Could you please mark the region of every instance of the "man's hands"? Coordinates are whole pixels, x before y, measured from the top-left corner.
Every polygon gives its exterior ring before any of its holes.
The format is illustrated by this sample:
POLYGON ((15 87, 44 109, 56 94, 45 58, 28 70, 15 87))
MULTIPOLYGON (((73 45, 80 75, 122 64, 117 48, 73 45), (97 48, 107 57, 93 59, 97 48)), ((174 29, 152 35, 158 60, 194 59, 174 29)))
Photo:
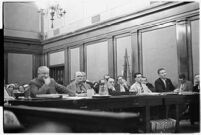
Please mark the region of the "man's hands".
POLYGON ((44 81, 46 85, 49 85, 51 80, 50 81, 50 77, 46 77, 48 78, 43 78, 44 81))

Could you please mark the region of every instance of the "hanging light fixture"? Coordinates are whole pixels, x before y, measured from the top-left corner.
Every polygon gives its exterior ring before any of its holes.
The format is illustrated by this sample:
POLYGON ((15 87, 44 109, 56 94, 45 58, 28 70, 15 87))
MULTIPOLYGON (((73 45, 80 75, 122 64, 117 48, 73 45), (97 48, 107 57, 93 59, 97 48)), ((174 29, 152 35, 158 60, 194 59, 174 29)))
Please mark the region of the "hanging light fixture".
POLYGON ((55 27, 53 25, 53 23, 55 19, 55 17, 61 19, 59 18, 65 17, 63 16, 67 13, 66 12, 60 5, 58 1, 48 1, 47 5, 49 6, 43 5, 46 3, 37 3, 37 4, 39 7, 39 13, 41 13, 43 15, 48 15, 49 13, 50 17, 51 23, 51 28, 55 27))

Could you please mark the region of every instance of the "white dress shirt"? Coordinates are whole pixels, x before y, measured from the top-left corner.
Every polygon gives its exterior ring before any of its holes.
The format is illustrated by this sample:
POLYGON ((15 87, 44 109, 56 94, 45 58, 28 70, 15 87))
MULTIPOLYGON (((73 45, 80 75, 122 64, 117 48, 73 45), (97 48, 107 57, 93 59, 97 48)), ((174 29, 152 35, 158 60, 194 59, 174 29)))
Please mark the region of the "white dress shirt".
POLYGON ((151 89, 150 91, 149 89, 146 85, 141 83, 135 82, 131 87, 129 91, 132 92, 136 92, 137 94, 138 95, 144 93, 151 93, 151 89))

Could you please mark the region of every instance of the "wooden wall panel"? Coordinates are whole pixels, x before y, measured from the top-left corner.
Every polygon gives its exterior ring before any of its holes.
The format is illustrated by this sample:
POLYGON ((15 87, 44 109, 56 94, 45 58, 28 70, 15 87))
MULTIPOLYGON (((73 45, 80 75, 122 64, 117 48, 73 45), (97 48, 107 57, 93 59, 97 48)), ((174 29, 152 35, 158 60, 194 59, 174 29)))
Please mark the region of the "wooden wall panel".
POLYGON ((179 74, 182 73, 184 73, 185 74, 187 79, 189 79, 189 69, 188 65, 189 65, 188 57, 187 42, 188 44, 187 39, 187 22, 185 21, 180 21, 182 22, 177 22, 176 25, 176 30, 177 36, 176 34, 177 40, 177 47, 178 63, 178 69, 179 74))

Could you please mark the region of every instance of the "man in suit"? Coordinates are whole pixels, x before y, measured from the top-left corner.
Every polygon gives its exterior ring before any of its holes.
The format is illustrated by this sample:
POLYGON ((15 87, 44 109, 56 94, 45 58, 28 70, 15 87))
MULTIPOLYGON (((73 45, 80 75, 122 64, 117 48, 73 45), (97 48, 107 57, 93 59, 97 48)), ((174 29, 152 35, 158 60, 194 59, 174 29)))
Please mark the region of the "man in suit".
MULTIPOLYGON (((190 119, 191 124, 194 125, 194 121, 195 123, 197 121, 199 125, 200 121, 200 103, 196 104, 190 103, 189 107, 190 119)), ((194 92, 200 92, 200 83, 199 74, 196 74, 194 77, 193 93, 194 92)))
POLYGON ((199 74, 196 74, 194 77, 194 83, 193 88, 193 92, 200 92, 200 83, 199 74))
POLYGON ((64 86, 59 84, 52 78, 50 78, 49 73, 49 68, 45 66, 42 66, 38 68, 38 77, 33 79, 34 80, 31 80, 29 84, 30 88, 29 91, 30 89, 30 96, 32 97, 36 97, 37 94, 49 94, 64 93, 69 94, 71 96, 75 96, 75 92, 74 94, 71 90, 68 89, 64 86))
POLYGON ((89 89, 88 86, 90 87, 88 84, 87 88, 83 83, 83 76, 82 72, 79 71, 75 73, 75 80, 68 85, 67 88, 68 89, 69 89, 74 93, 79 94, 84 96, 88 96, 86 95, 87 93, 87 89, 89 89))
POLYGON ((117 82, 115 86, 116 90, 116 92, 129 92, 129 86, 125 79, 124 80, 123 76, 118 76, 117 78, 117 82))
POLYGON ((152 93, 150 89, 144 84, 143 84, 141 80, 142 76, 142 74, 140 73, 136 73, 134 74, 135 82, 132 86, 131 86, 129 91, 132 92, 136 93, 136 95, 145 94, 152 93))
POLYGON ((186 78, 185 74, 180 74, 179 77, 179 82, 177 87, 178 88, 173 91, 178 92, 192 91, 192 87, 193 89, 192 84, 190 81, 186 80, 186 78))
POLYGON ((163 68, 159 68, 157 72, 159 76, 160 77, 156 80, 155 81, 155 88, 156 92, 169 92, 174 90, 175 89, 174 85, 173 85, 171 80, 165 76, 167 75, 167 74, 165 69, 163 68))
POLYGON ((110 95, 117 90, 115 88, 114 85, 114 79, 113 78, 109 78, 107 84, 108 92, 110 95))
POLYGON ((144 76, 143 75, 141 81, 142 79, 142 83, 143 83, 153 92, 155 92, 155 90, 154 86, 150 83, 148 81, 146 77, 144 76))

